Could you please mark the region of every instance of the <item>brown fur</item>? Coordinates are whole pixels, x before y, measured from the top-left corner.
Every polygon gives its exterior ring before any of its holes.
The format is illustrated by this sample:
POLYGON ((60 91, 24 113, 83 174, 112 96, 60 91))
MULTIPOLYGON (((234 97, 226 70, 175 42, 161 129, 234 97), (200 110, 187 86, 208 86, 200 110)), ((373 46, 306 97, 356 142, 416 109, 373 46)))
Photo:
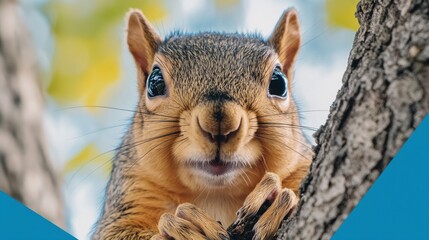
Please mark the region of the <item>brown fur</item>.
POLYGON ((292 95, 292 66, 300 45, 299 27, 295 10, 286 10, 268 41, 256 35, 213 33, 188 34, 174 33, 162 41, 142 14, 136 10, 132 10, 129 16, 127 43, 138 67, 140 100, 130 128, 117 154, 108 187, 102 216, 97 225, 93 239, 164 239, 171 237, 178 239, 226 239, 226 231, 217 221, 226 227, 235 221, 241 221, 235 214, 239 208, 243 216, 256 212, 265 200, 271 198, 272 204, 255 226, 255 239, 266 239, 274 234, 282 219, 296 206, 299 184, 306 174, 313 154, 299 127, 298 113, 292 95), (288 96, 285 100, 266 96, 273 68, 279 64, 288 77, 288 96), (167 87, 167 94, 150 99, 146 93, 146 79, 155 64, 161 68, 167 87), (240 169, 217 177, 197 168, 207 168, 208 162, 217 157, 240 169))

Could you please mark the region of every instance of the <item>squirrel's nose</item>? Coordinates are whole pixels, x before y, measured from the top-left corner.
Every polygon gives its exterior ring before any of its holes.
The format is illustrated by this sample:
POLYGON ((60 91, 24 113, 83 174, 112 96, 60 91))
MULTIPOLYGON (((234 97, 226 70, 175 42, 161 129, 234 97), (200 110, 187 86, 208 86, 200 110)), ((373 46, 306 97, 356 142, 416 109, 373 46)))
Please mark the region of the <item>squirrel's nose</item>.
POLYGON ((209 123, 200 122, 200 119, 197 118, 197 124, 199 129, 203 136, 207 138, 210 141, 214 143, 225 143, 227 142, 235 136, 239 130, 241 126, 241 118, 238 124, 222 124, 222 122, 219 122, 218 127, 210 127, 213 126, 209 123))

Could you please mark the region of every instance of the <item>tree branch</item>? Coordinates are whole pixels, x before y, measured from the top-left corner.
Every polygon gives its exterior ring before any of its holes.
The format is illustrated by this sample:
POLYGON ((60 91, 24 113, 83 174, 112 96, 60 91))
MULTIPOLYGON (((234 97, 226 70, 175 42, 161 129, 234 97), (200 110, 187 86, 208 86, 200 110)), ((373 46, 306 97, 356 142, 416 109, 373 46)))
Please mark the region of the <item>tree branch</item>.
POLYGON ((318 144, 314 161, 309 175, 301 187, 302 197, 294 216, 284 223, 278 233, 278 239, 329 239, 356 205, 421 121, 429 111, 429 2, 425 0, 404 1, 382 0, 363 0, 359 3, 356 15, 361 26, 356 35, 349 59, 347 69, 343 78, 343 85, 331 107, 329 118, 315 135, 318 144))

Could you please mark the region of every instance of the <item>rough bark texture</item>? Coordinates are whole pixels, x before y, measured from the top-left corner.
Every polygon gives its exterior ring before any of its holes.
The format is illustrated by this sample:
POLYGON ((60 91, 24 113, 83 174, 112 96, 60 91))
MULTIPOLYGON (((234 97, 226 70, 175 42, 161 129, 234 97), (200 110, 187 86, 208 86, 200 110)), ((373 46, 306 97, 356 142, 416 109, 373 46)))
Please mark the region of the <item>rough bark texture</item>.
POLYGON ((295 216, 283 224, 278 234, 278 239, 329 239, 352 210, 429 111, 429 0, 363 0, 359 3, 356 15, 361 25, 356 35, 349 59, 348 67, 343 78, 343 86, 331 108, 329 118, 324 126, 315 134, 318 144, 315 158, 310 174, 301 187, 302 197, 295 216))
POLYGON ((63 209, 58 183, 46 153, 45 142, 43 136, 42 124, 43 108, 43 99, 37 76, 34 53, 30 42, 29 35, 20 20, 16 1, 6 0, 0 0, 0 189, 11 196, 58 225, 64 226, 63 209))

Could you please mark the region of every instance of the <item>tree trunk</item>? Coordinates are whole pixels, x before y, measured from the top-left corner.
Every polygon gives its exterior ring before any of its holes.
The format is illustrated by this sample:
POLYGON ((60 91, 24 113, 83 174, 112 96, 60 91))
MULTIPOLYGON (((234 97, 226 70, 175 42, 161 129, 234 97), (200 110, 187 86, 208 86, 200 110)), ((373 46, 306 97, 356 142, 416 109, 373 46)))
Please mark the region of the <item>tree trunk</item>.
POLYGON ((43 98, 37 75, 35 57, 28 33, 21 22, 16 1, 8 0, 0 0, 0 189, 14 198, 48 219, 60 226, 64 226, 63 207, 57 179, 47 157, 46 144, 43 137, 42 123, 43 109, 43 98))
POLYGON ((278 233, 279 239, 330 239, 341 224, 429 111, 429 0, 363 0, 359 3, 356 15, 361 26, 356 35, 349 59, 347 69, 343 78, 343 85, 331 107, 329 118, 326 123, 315 135, 317 143, 316 156, 312 165, 310 174, 301 187, 302 197, 295 214, 291 219, 284 223, 278 233))

